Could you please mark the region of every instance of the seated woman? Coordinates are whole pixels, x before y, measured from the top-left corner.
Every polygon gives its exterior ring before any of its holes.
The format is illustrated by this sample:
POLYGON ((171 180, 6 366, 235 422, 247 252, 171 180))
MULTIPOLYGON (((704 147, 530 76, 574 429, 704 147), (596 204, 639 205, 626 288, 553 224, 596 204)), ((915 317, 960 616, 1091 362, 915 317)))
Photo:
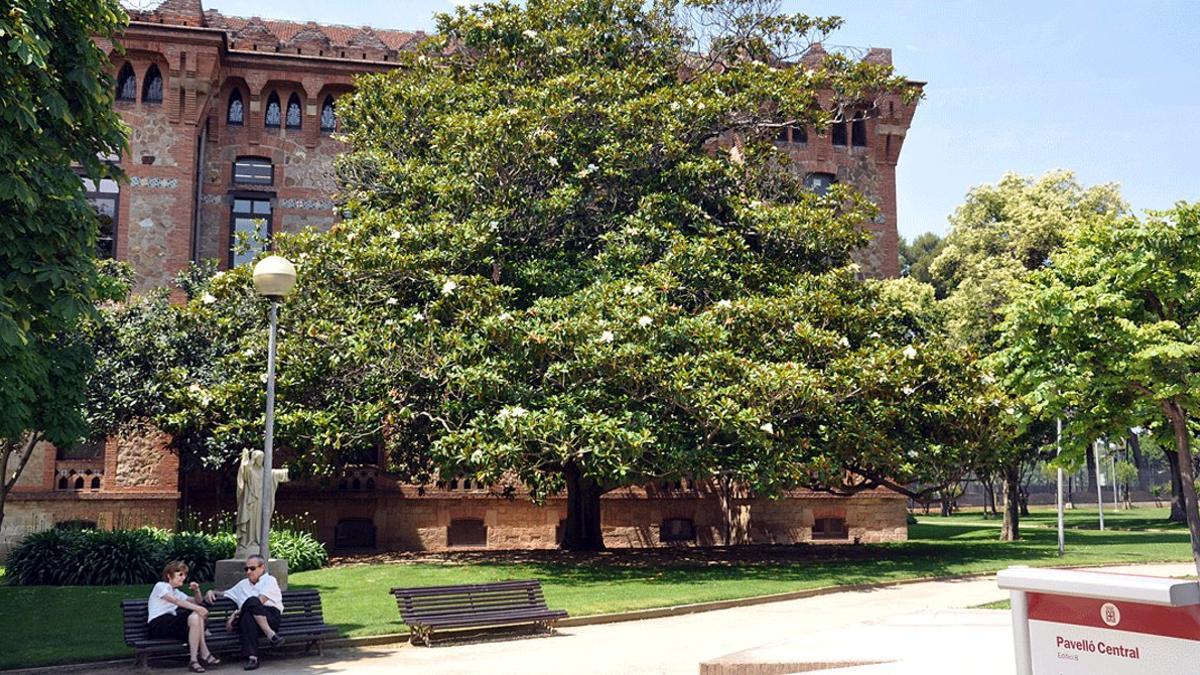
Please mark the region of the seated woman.
POLYGON ((209 610, 204 606, 197 582, 192 582, 188 585, 195 595, 194 600, 181 590, 188 571, 187 565, 180 561, 171 561, 165 567, 162 574, 164 581, 157 583, 152 590, 148 602, 148 636, 157 639, 171 639, 188 642, 190 654, 189 670, 203 674, 205 665, 212 666, 220 662, 209 650, 205 641, 205 621, 209 610))

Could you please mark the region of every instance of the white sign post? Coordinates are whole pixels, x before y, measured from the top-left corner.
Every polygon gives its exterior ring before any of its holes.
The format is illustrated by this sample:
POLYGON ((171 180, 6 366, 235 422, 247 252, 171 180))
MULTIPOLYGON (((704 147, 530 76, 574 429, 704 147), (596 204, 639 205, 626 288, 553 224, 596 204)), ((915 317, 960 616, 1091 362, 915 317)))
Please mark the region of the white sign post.
POLYGON ((1187 580, 1069 570, 1012 567, 997 574, 998 586, 1011 591, 1012 616, 1018 675, 1162 675, 1200 672, 1200 584, 1187 580))

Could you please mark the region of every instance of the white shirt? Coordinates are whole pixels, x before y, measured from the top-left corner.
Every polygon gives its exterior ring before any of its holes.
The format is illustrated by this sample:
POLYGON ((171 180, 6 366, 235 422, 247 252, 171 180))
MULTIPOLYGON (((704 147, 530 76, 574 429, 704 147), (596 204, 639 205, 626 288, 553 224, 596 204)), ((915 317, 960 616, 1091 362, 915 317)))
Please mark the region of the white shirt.
POLYGON ((265 596, 266 600, 263 604, 283 612, 282 593, 278 584, 274 577, 265 572, 254 585, 248 579, 242 579, 238 584, 223 593, 225 597, 235 602, 240 609, 245 600, 251 597, 265 596))
POLYGON ((160 616, 169 614, 174 615, 178 606, 168 601, 163 598, 173 595, 183 601, 191 601, 190 596, 178 589, 172 588, 168 582, 157 582, 152 590, 148 602, 148 622, 160 616))

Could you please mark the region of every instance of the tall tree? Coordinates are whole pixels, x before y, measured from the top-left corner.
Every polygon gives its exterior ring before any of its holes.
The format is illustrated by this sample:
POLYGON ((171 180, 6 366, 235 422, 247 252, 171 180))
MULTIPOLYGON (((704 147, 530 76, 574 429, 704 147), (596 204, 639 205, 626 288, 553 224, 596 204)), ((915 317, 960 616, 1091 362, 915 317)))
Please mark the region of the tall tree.
MULTIPOLYGON (((960 348, 985 358, 997 351, 1004 310, 1035 270, 1043 268, 1070 228, 1124 212, 1126 207, 1114 185, 1104 185, 1085 188, 1068 172, 1056 171, 1035 179, 1006 174, 997 184, 974 188, 950 219, 951 228, 929 270, 935 286, 943 292, 951 340, 960 348)), ((1016 393, 1005 392, 1014 421, 1001 427, 1014 433, 995 439, 991 460, 977 469, 999 477, 1005 486, 1005 507, 1001 538, 1008 540, 1019 538, 1019 495, 1022 464, 1036 459, 1050 440, 1051 429, 1045 421, 1029 417, 1016 393)))
POLYGON ((920 464, 959 452, 942 406, 961 390, 951 384, 958 355, 939 346, 883 283, 858 282, 848 264, 850 251, 866 243, 860 225, 872 210, 843 188, 823 198, 806 192, 772 142, 785 124, 824 128, 844 113, 908 86, 883 66, 834 56, 803 60, 811 40, 837 27, 838 20, 773 14, 769 3, 752 0, 676 2, 534 0, 523 7, 505 3, 474 6, 438 18, 438 36, 389 75, 365 78, 342 112, 352 151, 338 166, 354 224, 376 219, 401 233, 418 229, 431 252, 428 273, 442 273, 449 296, 492 284, 497 305, 477 329, 442 342, 449 402, 438 420, 445 430, 432 447, 439 462, 497 482, 514 475, 540 499, 565 488, 569 505, 564 547, 601 548, 600 495, 614 487, 682 474, 735 476, 765 493, 800 484, 850 491, 903 480, 920 464), (705 28, 704 45, 692 40, 693 27, 705 28))
POLYGON ((77 169, 95 179, 114 173, 99 158, 121 152, 125 141, 124 127, 112 108, 113 82, 107 74, 108 59, 92 38, 111 36, 123 28, 127 17, 116 0, 64 0, 52 3, 35 0, 11 0, 0 12, 0 185, 0 524, 6 498, 41 440, 70 444, 83 433, 82 394, 90 362, 89 348, 79 332, 82 321, 90 315, 98 290, 95 256, 98 233, 97 216, 87 201, 77 169))
POLYGON ((1109 430, 1115 439, 1153 418, 1174 443, 1196 564, 1200 572, 1200 527, 1189 424, 1200 407, 1200 340, 1200 300, 1195 291, 1200 270, 1200 205, 1179 203, 1173 210, 1141 219, 1113 216, 1081 223, 1069 231, 1066 245, 1052 256, 1052 262, 1014 302, 1006 329, 1003 359, 1012 383, 1047 413, 1074 411, 1067 432, 1079 441, 1100 430, 1109 430))
POLYGON ((930 266, 934 259, 940 254, 944 240, 940 235, 932 232, 927 232, 915 237, 911 243, 904 238, 900 238, 898 251, 900 259, 900 266, 901 276, 908 277, 923 283, 934 284, 935 279, 930 272, 930 266))

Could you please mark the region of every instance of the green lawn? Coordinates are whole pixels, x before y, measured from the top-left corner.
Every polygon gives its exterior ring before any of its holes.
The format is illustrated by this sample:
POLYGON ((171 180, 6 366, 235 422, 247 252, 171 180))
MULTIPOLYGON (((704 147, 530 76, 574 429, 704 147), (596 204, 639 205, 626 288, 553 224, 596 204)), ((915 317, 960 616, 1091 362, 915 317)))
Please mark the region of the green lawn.
MULTIPOLYGON (((1164 524, 1166 509, 1139 509, 1106 515, 1106 532, 1097 531, 1094 511, 1068 512, 1067 557, 1057 558, 1053 511, 1037 511, 1022 523, 1025 540, 1014 543, 997 542, 999 523, 974 513, 947 518, 919 516, 920 523, 910 527, 909 543, 872 546, 773 547, 723 553, 686 552, 676 560, 665 560, 660 553, 645 556, 626 552, 557 561, 554 555, 538 555, 521 562, 412 563, 343 566, 291 575, 291 587, 321 589, 327 620, 351 637, 403 631, 394 600, 387 592, 390 587, 467 583, 531 577, 542 579, 548 602, 577 616, 778 593, 826 586, 994 571, 1012 564, 1043 565, 1064 564, 1081 565, 1191 560, 1186 528, 1164 524)), ((0 586, 0 668, 125 656, 117 607, 120 599, 147 596, 150 586, 79 588, 0 586)))

